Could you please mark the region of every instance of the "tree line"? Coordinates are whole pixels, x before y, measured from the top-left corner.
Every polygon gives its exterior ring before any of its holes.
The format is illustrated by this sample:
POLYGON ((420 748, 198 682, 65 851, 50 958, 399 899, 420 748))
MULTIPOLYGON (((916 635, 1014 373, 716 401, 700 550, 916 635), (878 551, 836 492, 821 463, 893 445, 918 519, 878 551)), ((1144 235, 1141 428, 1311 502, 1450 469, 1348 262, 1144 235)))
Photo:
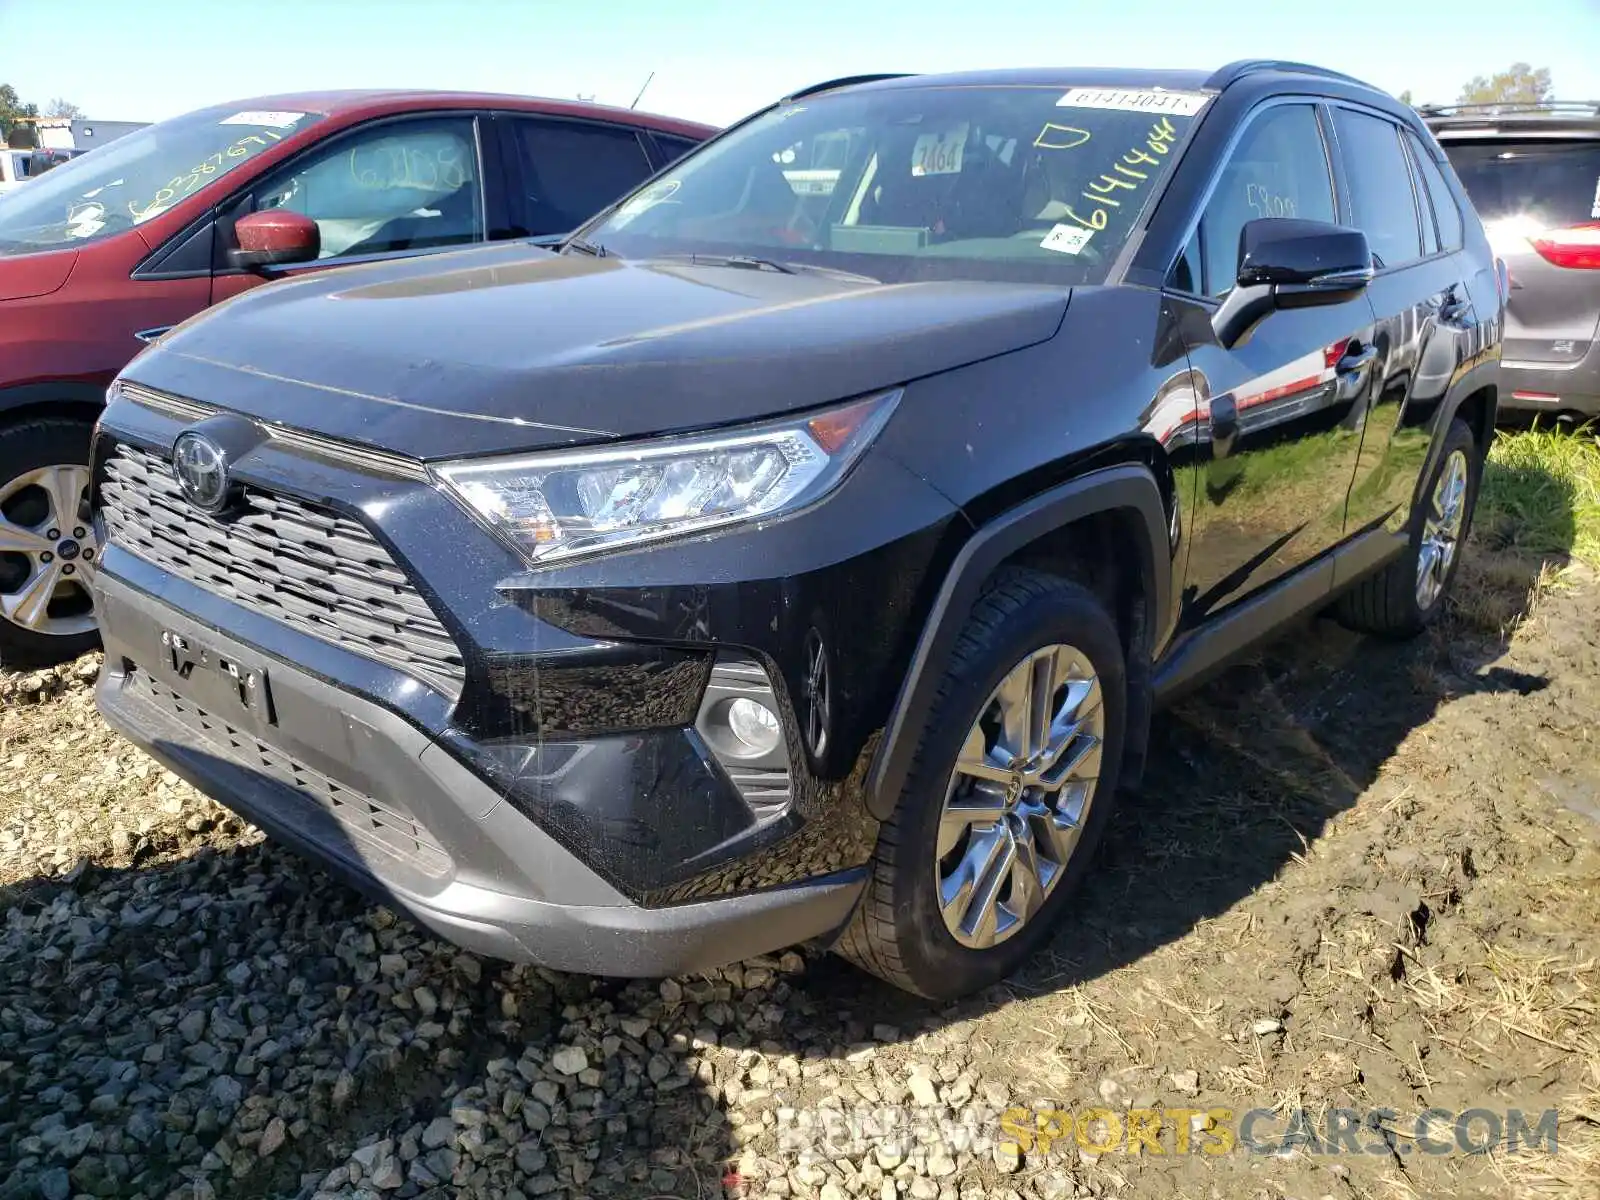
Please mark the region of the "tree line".
MULTIPOLYGON (((1534 68, 1526 62, 1513 63, 1507 70, 1488 76, 1478 75, 1469 80, 1461 89, 1455 103, 1478 105, 1542 105, 1554 99, 1551 73, 1548 67, 1534 68)), ((1397 97, 1404 103, 1416 105, 1411 89, 1406 89, 1397 97)))

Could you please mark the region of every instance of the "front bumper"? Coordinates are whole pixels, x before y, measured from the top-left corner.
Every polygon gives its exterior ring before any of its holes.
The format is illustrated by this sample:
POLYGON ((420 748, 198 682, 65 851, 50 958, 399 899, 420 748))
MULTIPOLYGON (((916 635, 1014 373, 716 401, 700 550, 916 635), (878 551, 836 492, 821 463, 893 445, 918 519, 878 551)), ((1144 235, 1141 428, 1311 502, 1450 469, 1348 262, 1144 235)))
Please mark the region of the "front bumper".
POLYGON ((404 718, 283 659, 236 640, 119 578, 113 553, 96 586, 107 662, 96 699, 108 723, 182 777, 372 896, 402 909, 445 938, 491 956, 600 975, 647 976, 696 971, 834 933, 847 920, 865 880, 861 867, 713 900, 649 907, 635 904, 505 800, 504 796, 404 718), (252 707, 228 691, 243 685, 218 668, 218 659, 257 677, 270 694, 269 708, 252 707), (208 659, 185 672, 173 644, 208 659))

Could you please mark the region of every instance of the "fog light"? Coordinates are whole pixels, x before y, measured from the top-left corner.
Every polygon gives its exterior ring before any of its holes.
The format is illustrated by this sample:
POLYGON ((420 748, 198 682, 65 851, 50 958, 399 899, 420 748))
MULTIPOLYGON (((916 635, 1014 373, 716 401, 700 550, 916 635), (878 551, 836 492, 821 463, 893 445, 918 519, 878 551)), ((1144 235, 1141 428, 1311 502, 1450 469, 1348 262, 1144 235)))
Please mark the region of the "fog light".
POLYGON ((757 701, 747 698, 739 698, 732 701, 727 710, 727 722, 732 733, 753 754, 762 755, 772 752, 777 746, 781 736, 778 718, 772 710, 757 701))
POLYGON ((776 818, 788 810, 792 793, 786 742, 778 714, 780 703, 764 666, 750 655, 722 650, 715 659, 695 722, 695 730, 758 821, 776 818))

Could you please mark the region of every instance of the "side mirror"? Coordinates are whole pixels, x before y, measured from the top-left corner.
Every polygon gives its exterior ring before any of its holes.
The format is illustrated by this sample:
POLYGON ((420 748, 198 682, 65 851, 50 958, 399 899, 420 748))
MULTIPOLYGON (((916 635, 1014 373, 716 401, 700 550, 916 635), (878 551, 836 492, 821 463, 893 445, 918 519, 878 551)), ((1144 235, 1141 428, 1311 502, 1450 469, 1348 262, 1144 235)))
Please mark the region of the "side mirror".
POLYGON ((1287 218, 1259 218, 1245 223, 1240 234, 1240 263, 1235 287, 1212 320, 1219 342, 1230 347, 1238 342, 1250 328, 1274 310, 1342 303, 1360 294, 1374 276, 1370 246, 1362 231, 1328 223, 1287 218))
POLYGON ((229 261, 234 267, 249 270, 316 260, 320 251, 320 231, 315 221, 300 213, 282 209, 271 209, 252 213, 239 218, 233 226, 237 246, 227 252, 229 261))

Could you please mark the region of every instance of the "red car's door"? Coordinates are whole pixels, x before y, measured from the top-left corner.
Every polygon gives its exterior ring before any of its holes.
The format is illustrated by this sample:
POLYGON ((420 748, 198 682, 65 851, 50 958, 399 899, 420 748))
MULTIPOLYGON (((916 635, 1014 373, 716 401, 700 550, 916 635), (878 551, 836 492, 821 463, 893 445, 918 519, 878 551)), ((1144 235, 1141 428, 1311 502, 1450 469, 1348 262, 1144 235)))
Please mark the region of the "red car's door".
POLYGON ((214 304, 269 280, 312 270, 467 245, 488 240, 492 215, 500 203, 497 182, 490 186, 480 147, 477 115, 468 112, 417 114, 360 125, 302 153, 258 180, 222 213, 217 221, 211 298, 214 304), (302 264, 255 271, 233 268, 227 254, 235 246, 233 223, 247 213, 280 208, 305 214, 318 224, 321 245, 317 257, 302 264))

